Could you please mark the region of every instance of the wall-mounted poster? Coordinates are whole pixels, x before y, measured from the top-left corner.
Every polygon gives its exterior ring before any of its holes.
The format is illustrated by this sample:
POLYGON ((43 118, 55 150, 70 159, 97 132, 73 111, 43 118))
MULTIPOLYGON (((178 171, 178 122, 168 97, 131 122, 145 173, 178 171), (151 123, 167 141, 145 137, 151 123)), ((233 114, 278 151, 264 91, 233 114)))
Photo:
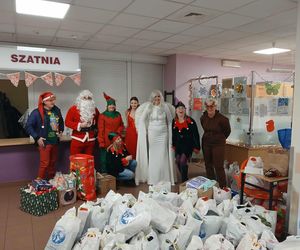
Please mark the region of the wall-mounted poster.
POLYGON ((193 110, 197 110, 201 111, 203 107, 203 103, 201 98, 194 98, 193 101, 193 110))
POLYGON ((229 100, 231 99, 227 98, 221 98, 220 112, 223 114, 229 114, 229 100))
POLYGON ((248 100, 246 99, 248 98, 233 98, 229 100, 229 112, 230 114, 239 115, 245 115, 249 114, 249 105, 250 105, 248 100))
POLYGON ((277 113, 280 115, 284 115, 288 114, 289 108, 289 99, 287 98, 278 98, 278 104, 277 113))
POLYGON ((235 77, 234 80, 234 97, 246 97, 247 78, 248 77, 235 77))

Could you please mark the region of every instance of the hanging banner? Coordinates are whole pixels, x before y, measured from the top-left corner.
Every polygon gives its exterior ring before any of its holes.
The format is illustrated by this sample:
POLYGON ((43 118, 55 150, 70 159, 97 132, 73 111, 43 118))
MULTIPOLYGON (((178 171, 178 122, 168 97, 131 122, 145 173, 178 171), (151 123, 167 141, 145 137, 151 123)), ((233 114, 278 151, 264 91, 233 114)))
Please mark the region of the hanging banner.
POLYGON ((52 50, 46 50, 45 52, 25 51, 21 51, 14 48, 4 47, 0 47, 0 69, 5 70, 35 71, 46 72, 50 71, 69 72, 80 72, 80 62, 78 53, 64 52, 52 50))
POLYGON ((14 73, 6 74, 6 76, 11 82, 15 87, 18 87, 19 82, 20 78, 20 72, 18 72, 14 73))
POLYGON ((81 73, 77 73, 69 76, 74 82, 76 84, 79 86, 80 86, 81 80, 81 73))
POLYGON ((57 86, 60 86, 63 82, 67 76, 59 73, 55 73, 55 82, 57 86))
POLYGON ((193 101, 193 110, 197 110, 201 111, 202 109, 202 103, 203 105, 202 100, 201 98, 194 98, 193 101))
POLYGON ((46 74, 41 76, 40 78, 45 81, 48 85, 53 86, 53 80, 52 73, 50 72, 46 74))
POLYGON ((27 72, 25 72, 25 83, 27 87, 31 86, 34 82, 35 81, 39 78, 39 77, 27 72))

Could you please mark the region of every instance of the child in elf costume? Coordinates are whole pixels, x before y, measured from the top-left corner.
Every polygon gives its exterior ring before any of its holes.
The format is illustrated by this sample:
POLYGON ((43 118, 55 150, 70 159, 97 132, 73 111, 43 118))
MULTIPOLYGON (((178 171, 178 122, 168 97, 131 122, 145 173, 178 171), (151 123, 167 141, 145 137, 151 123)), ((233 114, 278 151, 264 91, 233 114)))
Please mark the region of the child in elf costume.
POLYGON ((48 172, 48 179, 52 179, 55 175, 55 164, 57 160, 59 139, 61 135, 64 130, 64 122, 59 108, 55 106, 55 102, 56 98, 54 94, 50 92, 43 92, 39 97, 38 108, 33 110, 30 115, 27 122, 26 127, 28 134, 32 136, 38 146, 40 155, 40 165, 38 174, 38 178, 45 179, 48 172))
POLYGON ((127 150, 125 144, 124 144, 120 135, 112 132, 113 133, 109 133, 109 138, 112 144, 107 148, 107 163, 108 173, 114 176, 119 180, 134 180, 137 163, 132 157, 127 150))
POLYGON ((105 98, 107 102, 107 106, 106 110, 102 113, 100 115, 98 121, 98 139, 100 150, 100 160, 101 168, 100 172, 103 173, 107 173, 107 163, 106 165, 107 149, 108 147, 111 143, 108 136, 110 132, 114 132, 120 134, 124 131, 124 126, 123 121, 121 115, 117 110, 116 112, 116 104, 115 99, 112 98, 104 93, 104 98, 105 98))

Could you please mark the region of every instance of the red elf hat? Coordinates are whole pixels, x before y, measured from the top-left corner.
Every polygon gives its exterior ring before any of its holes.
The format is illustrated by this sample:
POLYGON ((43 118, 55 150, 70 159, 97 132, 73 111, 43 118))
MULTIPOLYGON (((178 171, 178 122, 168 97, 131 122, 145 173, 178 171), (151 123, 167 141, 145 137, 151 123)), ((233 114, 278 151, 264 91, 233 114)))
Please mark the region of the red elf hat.
POLYGON ((112 105, 116 106, 116 104, 115 99, 114 99, 106 94, 107 93, 103 92, 104 98, 105 98, 107 102, 107 107, 108 105, 112 105))

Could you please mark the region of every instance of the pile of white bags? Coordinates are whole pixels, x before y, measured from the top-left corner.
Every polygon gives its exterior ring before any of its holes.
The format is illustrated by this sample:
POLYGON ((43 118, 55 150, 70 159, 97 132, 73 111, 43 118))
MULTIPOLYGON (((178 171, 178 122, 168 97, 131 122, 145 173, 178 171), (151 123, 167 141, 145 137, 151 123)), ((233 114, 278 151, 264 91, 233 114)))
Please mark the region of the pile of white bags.
POLYGON ((107 194, 105 198, 99 199, 95 202, 86 202, 77 209, 73 208, 67 211, 55 225, 45 249, 96 250, 100 249, 109 250, 115 249, 162 250, 174 249, 179 250, 216 250, 220 249, 229 250, 236 249, 240 250, 245 249, 274 250, 278 242, 273 234, 276 223, 276 212, 269 211, 259 206, 253 206, 249 203, 242 205, 238 204, 239 196, 232 198, 229 190, 214 188, 215 199, 198 198, 197 190, 188 188, 180 194, 170 192, 169 185, 160 184, 159 186, 151 186, 148 193, 140 192, 137 200, 132 194, 121 195, 112 191, 107 194))

